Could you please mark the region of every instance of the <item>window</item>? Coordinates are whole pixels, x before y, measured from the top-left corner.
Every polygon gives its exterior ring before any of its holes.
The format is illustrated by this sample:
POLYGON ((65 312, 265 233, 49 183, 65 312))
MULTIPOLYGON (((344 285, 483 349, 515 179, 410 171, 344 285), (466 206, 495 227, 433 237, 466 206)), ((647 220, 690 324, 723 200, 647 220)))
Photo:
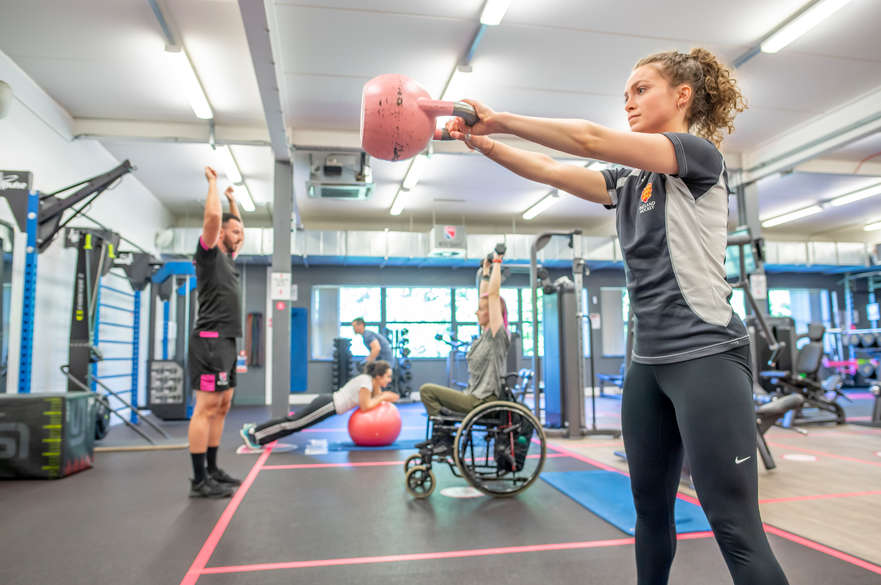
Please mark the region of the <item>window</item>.
POLYGON ((626 352, 627 329, 630 306, 626 287, 602 287, 600 293, 602 332, 602 356, 607 357, 625 356, 626 352))
POLYGON ((732 289, 732 295, 730 301, 731 306, 735 313, 741 317, 741 319, 746 319, 747 316, 746 311, 744 291, 738 288, 732 289))
MULTIPOLYGON (((457 337, 460 341, 469 342, 481 334, 476 319, 476 311, 478 304, 478 291, 474 288, 461 288, 455 290, 455 320, 457 337)), ((504 299, 507 312, 509 331, 521 333, 520 324, 519 289, 503 287, 500 292, 500 296, 504 299)))
POLYGON ((590 312, 589 296, 587 288, 583 288, 582 306, 585 317, 582 321, 582 340, 584 353, 584 357, 590 357, 590 350, 591 334, 593 338, 592 342, 595 344, 599 342, 596 338, 597 331, 589 329, 591 325, 589 317, 591 310, 590 312))
POLYGON ((452 306, 451 288, 393 287, 389 287, 385 289, 386 299, 386 313, 387 327, 391 329, 408 328, 409 347, 413 358, 431 358, 447 356, 449 346, 434 338, 438 334, 445 335, 451 326, 452 306))
MULTIPOLYGON (((406 329, 412 358, 446 358, 451 346, 434 338, 439 334, 448 340, 451 332, 455 332, 459 340, 470 343, 480 332, 476 317, 479 296, 477 288, 326 286, 315 286, 312 290, 311 325, 311 359, 332 359, 334 337, 350 338, 353 356, 364 358, 369 352, 361 337, 353 333, 350 322, 357 317, 363 317, 367 329, 382 333, 384 329, 397 330, 406 329)), ((507 307, 509 331, 521 333, 524 356, 532 356, 531 296, 529 287, 523 289, 503 287, 501 293, 507 307)), ((538 290, 539 318, 541 314, 542 291, 538 290)), ((540 355, 543 341, 539 330, 540 355)))
POLYGON ((355 335, 351 325, 352 320, 357 317, 364 318, 368 329, 376 331, 380 330, 382 300, 382 288, 378 287, 316 286, 312 289, 311 324, 311 359, 333 359, 333 338, 344 337, 352 340, 351 348, 354 356, 362 357, 368 355, 369 351, 364 346, 361 336, 355 335))
MULTIPOLYGON (((774 317, 791 317, 795 322, 797 335, 807 333, 808 323, 822 323, 828 328, 832 327, 832 311, 829 291, 824 289, 799 289, 769 289, 768 294, 770 309, 770 315, 774 317)), ((831 336, 826 336, 824 343, 826 351, 833 351, 831 336)))
POLYGON ((339 287, 340 321, 351 325, 352 320, 359 317, 363 318, 365 322, 378 324, 381 320, 381 287, 339 287))
MULTIPOLYGON (((532 305, 531 288, 521 288, 522 308, 522 316, 520 333, 522 338, 523 352, 523 357, 533 357, 532 314, 532 305)), ((542 329, 543 305, 543 291, 537 288, 537 312, 539 332, 538 333, 538 347, 539 357, 543 356, 543 333, 542 329)))

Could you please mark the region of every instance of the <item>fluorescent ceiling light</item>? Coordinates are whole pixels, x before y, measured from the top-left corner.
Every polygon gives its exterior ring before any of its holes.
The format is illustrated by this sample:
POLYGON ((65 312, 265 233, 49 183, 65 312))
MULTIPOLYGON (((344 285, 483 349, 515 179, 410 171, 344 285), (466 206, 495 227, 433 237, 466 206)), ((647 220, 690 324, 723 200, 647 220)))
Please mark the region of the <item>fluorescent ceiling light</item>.
POLYGON ((219 170, 223 172, 231 183, 235 184, 239 184, 244 181, 237 163, 229 145, 225 145, 215 150, 218 162, 219 170))
POLYGON ((863 228, 864 231, 874 231, 881 230, 881 221, 877 221, 873 223, 866 224, 863 228))
POLYGON ((402 182, 402 187, 407 190, 412 190, 418 183, 420 181, 428 162, 428 155, 421 154, 413 158, 402 182))
POLYGON ((767 53, 775 53, 801 36, 828 17, 847 4, 851 0, 820 0, 795 18, 783 26, 761 43, 761 51, 767 53))
POLYGON ((185 94, 195 115, 201 119, 213 119, 213 112, 205 93, 188 56, 181 47, 174 50, 165 49, 175 78, 179 87, 185 94))
POLYGON ((525 211, 521 217, 525 220, 531 220, 558 202, 560 198, 557 190, 551 191, 536 203, 525 211))
POLYGON ((844 195, 836 197, 828 201, 829 205, 836 207, 844 205, 881 194, 881 183, 872 185, 844 195))
POLYGON ((463 98, 466 94, 465 90, 471 74, 473 71, 473 67, 469 65, 458 65, 454 70, 453 74, 443 92, 440 99, 443 101, 458 100, 463 98))
POLYGON ((486 0, 480 19, 481 24, 489 26, 499 25, 508 9, 511 0, 486 0))
POLYGON ((250 189, 246 182, 243 182, 241 186, 243 189, 236 189, 236 200, 240 207, 247 212, 254 212, 256 208, 250 189))
POLYGON ((798 210, 777 216, 766 220, 762 220, 761 223, 762 227, 772 227, 786 223, 821 212, 824 209, 818 204, 817 204, 798 210))
POLYGON ((403 189, 398 189, 393 202, 390 211, 390 215, 397 216, 401 214, 404 208, 404 200, 406 191, 403 189))

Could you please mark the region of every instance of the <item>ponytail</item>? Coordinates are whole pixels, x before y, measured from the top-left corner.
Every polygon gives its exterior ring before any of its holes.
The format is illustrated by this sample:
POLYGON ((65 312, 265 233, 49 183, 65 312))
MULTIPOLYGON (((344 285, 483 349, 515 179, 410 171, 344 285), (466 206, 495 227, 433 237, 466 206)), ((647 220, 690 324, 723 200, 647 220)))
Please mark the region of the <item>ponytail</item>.
POLYGON ((723 138, 723 130, 730 134, 734 131, 734 117, 747 108, 742 94, 729 68, 720 62, 714 54, 704 48, 694 48, 688 54, 675 51, 654 54, 642 59, 636 64, 635 68, 650 64, 656 64, 664 77, 674 86, 685 84, 692 88, 692 97, 686 115, 686 121, 690 131, 712 142, 719 148, 723 138))

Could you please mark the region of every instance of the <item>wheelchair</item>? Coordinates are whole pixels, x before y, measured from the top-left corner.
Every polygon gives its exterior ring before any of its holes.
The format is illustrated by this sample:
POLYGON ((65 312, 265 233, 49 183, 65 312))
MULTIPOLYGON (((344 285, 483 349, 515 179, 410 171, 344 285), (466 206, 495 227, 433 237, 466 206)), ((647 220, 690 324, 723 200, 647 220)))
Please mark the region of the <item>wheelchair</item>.
POLYGON ((463 478, 472 486, 485 494, 498 497, 510 497, 524 491, 538 478, 546 458, 546 438, 540 423, 529 409, 516 399, 524 396, 528 379, 522 372, 503 375, 499 400, 483 403, 465 414, 444 409, 439 416, 430 417, 431 439, 418 453, 411 456, 404 462, 405 484, 408 492, 415 498, 427 498, 435 490, 436 482, 432 464, 447 464, 454 476, 463 478), (443 445, 447 448, 436 453, 437 445, 443 445), (518 379, 523 382, 515 384, 518 379))

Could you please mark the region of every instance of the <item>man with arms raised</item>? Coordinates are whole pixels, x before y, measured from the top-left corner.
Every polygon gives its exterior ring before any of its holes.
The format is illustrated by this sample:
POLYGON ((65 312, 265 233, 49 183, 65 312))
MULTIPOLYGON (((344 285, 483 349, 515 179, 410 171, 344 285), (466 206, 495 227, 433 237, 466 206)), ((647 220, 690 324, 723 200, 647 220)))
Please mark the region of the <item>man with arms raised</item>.
POLYGON ((223 213, 217 189, 217 174, 211 167, 205 167, 205 174, 209 187, 206 201, 202 232, 194 257, 197 282, 198 316, 189 343, 188 364, 191 387, 197 397, 188 432, 189 448, 192 460, 194 477, 191 482, 190 497, 222 498, 230 496, 241 481, 230 476, 217 466, 217 453, 222 434, 226 415, 230 407, 236 382, 236 338, 241 336, 241 302, 238 273, 233 259, 243 243, 244 231, 240 215, 236 205, 232 187, 226 188, 225 195, 229 203, 229 213, 223 213))

